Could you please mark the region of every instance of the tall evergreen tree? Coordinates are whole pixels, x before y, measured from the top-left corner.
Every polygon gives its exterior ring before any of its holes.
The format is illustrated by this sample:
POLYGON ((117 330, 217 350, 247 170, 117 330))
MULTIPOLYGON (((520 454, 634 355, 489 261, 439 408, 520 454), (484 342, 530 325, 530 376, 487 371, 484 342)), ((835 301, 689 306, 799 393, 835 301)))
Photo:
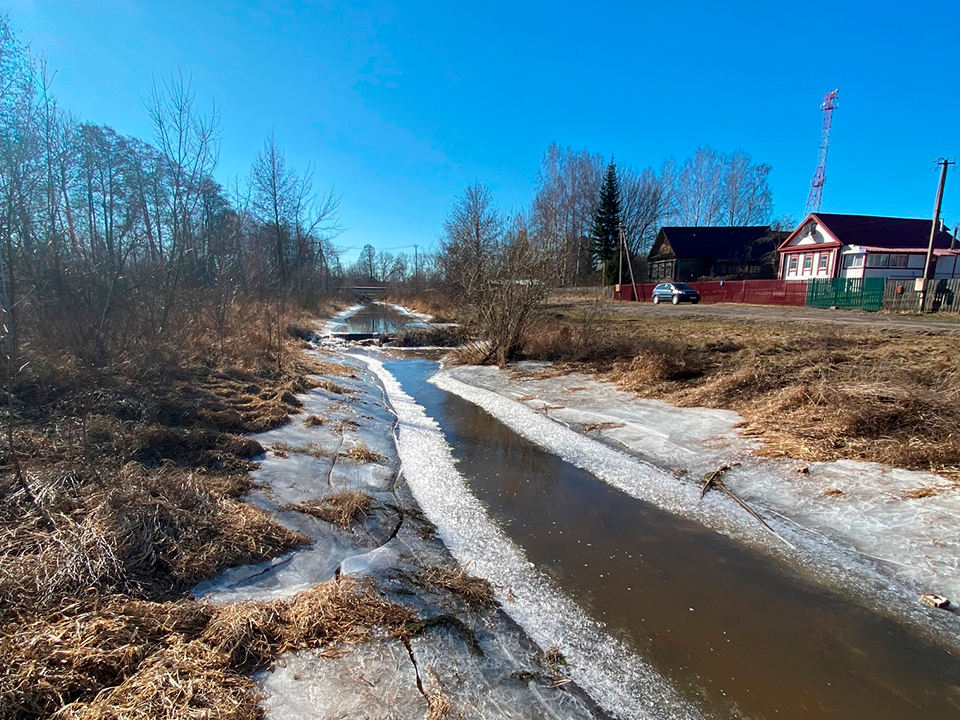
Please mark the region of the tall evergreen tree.
POLYGON ((619 230, 621 222, 621 203, 619 182, 615 162, 612 158, 606 171, 593 221, 590 239, 592 251, 596 264, 603 269, 604 284, 610 284, 616 282, 619 266, 619 230))

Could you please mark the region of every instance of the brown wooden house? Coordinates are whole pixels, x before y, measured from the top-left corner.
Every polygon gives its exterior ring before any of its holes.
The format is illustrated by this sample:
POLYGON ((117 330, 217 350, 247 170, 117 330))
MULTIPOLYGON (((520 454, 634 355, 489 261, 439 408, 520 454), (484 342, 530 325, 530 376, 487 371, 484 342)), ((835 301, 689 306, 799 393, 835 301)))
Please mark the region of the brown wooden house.
POLYGON ((732 227, 662 227, 659 232, 648 256, 648 269, 650 282, 675 281, 691 282, 709 278, 734 280, 775 278, 776 274, 775 250, 788 234, 772 230, 769 226, 736 226, 732 227))

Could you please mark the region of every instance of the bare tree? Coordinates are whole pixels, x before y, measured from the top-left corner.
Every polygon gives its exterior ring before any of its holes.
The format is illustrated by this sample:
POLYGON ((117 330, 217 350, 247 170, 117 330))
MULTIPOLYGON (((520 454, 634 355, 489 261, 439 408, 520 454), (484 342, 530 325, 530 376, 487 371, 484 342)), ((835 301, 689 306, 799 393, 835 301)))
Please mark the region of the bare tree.
POLYGON ((271 133, 255 160, 251 173, 251 204, 254 215, 261 223, 271 246, 272 266, 276 284, 282 288, 287 288, 290 271, 290 264, 294 262, 296 250, 294 246, 294 206, 297 199, 298 181, 295 175, 287 168, 285 155, 277 144, 275 135, 271 133))
POLYGON ((163 305, 158 316, 158 331, 163 332, 172 311, 179 306, 177 300, 196 233, 196 220, 202 197, 202 181, 211 175, 217 163, 219 148, 219 113, 215 103, 208 116, 201 115, 196 109, 196 99, 189 80, 179 71, 158 85, 155 81, 146 104, 154 129, 155 140, 166 169, 166 191, 163 197, 165 204, 164 220, 168 227, 166 234, 169 249, 166 253, 167 265, 164 281, 163 305))
POLYGON ((658 177, 653 169, 649 167, 639 172, 629 168, 620 170, 621 212, 623 228, 629 251, 634 256, 640 256, 646 253, 654 240, 658 227, 663 224, 669 211, 669 195, 663 181, 658 177))
POLYGON ((483 342, 480 362, 496 362, 501 367, 518 354, 522 336, 536 308, 545 297, 553 274, 553 266, 548 254, 529 233, 527 220, 518 213, 508 223, 495 206, 488 186, 474 182, 456 201, 444 224, 439 261, 445 283, 460 308, 465 323, 479 334, 483 342))
POLYGON ((725 154, 708 147, 697 148, 693 157, 686 160, 678 169, 673 161, 666 162, 660 176, 670 187, 672 223, 689 226, 741 225, 763 224, 768 221, 772 205, 772 198, 767 179, 771 169, 769 165, 752 163, 751 156, 743 151, 725 154))
POLYGON ((543 155, 531 212, 531 226, 537 242, 554 260, 553 268, 558 283, 568 285, 577 283, 592 270, 589 235, 605 166, 603 157, 583 151, 577 152, 552 144, 543 155))
POLYGON ((772 167, 767 164, 753 164, 751 156, 744 151, 739 150, 727 156, 724 171, 724 181, 723 204, 726 224, 732 226, 743 226, 761 224, 768 222, 772 206, 772 196, 767 179, 772 167))

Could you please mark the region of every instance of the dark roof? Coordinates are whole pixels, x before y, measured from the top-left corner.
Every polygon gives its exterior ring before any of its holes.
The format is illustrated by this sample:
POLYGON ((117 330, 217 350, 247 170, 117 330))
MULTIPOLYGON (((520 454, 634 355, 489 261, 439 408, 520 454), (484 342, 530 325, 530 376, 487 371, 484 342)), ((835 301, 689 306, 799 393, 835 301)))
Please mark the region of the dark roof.
MULTIPOLYGON (((928 219, 916 219, 822 213, 815 213, 814 216, 844 245, 855 245, 888 249, 909 248, 928 248, 932 221, 928 219)), ((935 241, 935 248, 949 248, 952 235, 942 230, 935 241)))
POLYGON ((659 232, 649 255, 651 259, 666 252, 660 252, 665 240, 675 257, 682 259, 692 259, 705 258, 721 261, 728 260, 760 260, 763 255, 772 250, 782 241, 786 234, 772 231, 769 226, 733 226, 731 227, 663 227, 659 232))

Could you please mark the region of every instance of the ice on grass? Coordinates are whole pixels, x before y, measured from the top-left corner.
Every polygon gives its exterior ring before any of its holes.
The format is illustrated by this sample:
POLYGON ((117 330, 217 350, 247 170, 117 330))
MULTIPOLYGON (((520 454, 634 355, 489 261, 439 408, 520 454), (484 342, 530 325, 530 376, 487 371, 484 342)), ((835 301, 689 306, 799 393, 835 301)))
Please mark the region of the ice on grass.
POLYGON ((362 365, 356 365, 351 376, 328 377, 329 384, 298 395, 305 407, 286 424, 255 437, 268 450, 253 475, 256 486, 244 499, 275 514, 280 523, 308 537, 311 544, 272 561, 229 569, 193 589, 195 597, 211 602, 276 599, 289 596, 331 579, 344 561, 355 555, 364 555, 388 540, 398 522, 397 513, 389 508, 398 462, 392 431, 395 419, 377 383, 362 365), (366 493, 372 497, 372 508, 345 532, 329 521, 292 509, 295 505, 319 501, 347 490, 366 493), (359 447, 366 451, 353 458, 349 451, 359 447), (308 416, 319 419, 308 423, 308 416))

